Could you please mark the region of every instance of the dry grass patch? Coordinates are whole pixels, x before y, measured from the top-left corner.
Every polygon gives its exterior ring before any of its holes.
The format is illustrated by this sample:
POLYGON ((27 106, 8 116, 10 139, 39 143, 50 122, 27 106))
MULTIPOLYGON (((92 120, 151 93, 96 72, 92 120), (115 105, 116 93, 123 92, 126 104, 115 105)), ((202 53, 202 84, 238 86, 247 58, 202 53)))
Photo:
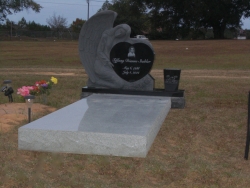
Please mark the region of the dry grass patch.
POLYGON ((216 40, 212 41, 152 41, 153 46, 155 50, 156 56, 156 62, 153 69, 174 68, 178 67, 185 70, 202 69, 222 69, 226 70, 235 69, 249 69, 250 47, 250 40, 246 40, 242 41, 238 40, 216 40))

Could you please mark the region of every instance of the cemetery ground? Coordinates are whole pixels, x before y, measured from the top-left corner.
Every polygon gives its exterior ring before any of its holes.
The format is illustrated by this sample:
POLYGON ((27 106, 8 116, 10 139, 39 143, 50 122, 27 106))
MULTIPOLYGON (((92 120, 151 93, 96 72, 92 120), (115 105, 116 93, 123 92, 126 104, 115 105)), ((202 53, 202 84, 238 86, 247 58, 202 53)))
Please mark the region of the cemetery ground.
MULTIPOLYGON (((226 40, 210 41, 152 41, 156 55, 156 59, 151 73, 156 81, 156 88, 163 88, 163 68, 178 68, 182 69, 180 85, 179 89, 185 89, 186 103, 185 109, 171 109, 158 134, 146 158, 131 158, 108 156, 86 155, 27 151, 18 150, 18 128, 27 123, 27 118, 6 122, 10 128, 8 130, 1 128, 0 135, 0 187, 111 187, 193 187, 250 187, 250 161, 244 160, 244 154, 246 135, 248 93, 250 89, 250 40, 226 40)), ((53 89, 48 98, 47 110, 35 111, 34 119, 44 116, 55 109, 59 109, 80 99, 81 87, 86 85, 87 76, 80 62, 78 52, 78 45, 76 41, 58 41, 54 42, 32 41, 0 41, 0 80, 12 79, 12 86, 15 90, 13 105, 20 105, 21 101, 16 94, 16 89, 24 85, 32 85, 35 81, 43 79, 48 80, 52 76, 58 78, 58 83, 53 89)), ((0 92, 0 107, 1 113, 9 105, 6 97, 0 92)), ((21 113, 17 110, 10 112, 5 110, 1 115, 10 115, 13 119, 21 113)), ((45 109, 43 105, 38 108, 45 109)), ((4 124, 0 122, 0 128, 4 124)))

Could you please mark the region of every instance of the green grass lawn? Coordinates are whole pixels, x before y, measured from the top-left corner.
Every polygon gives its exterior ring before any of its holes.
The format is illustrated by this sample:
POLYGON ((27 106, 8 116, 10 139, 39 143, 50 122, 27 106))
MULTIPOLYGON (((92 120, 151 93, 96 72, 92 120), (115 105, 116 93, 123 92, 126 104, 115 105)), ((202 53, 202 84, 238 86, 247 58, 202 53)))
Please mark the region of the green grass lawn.
MULTIPOLYGON (((107 156, 85 155, 54 153, 26 151, 19 151, 17 147, 18 133, 18 128, 26 123, 22 122, 11 131, 7 133, 0 132, 0 187, 82 187, 108 187, 114 188, 121 187, 125 188, 130 187, 137 188, 146 187, 214 187, 233 187, 247 188, 250 184, 250 162, 244 160, 244 153, 247 119, 247 99, 250 86, 250 40, 223 40, 219 41, 152 41, 156 56, 154 67, 151 73, 156 80, 156 88, 163 88, 163 68, 178 68, 182 69, 180 88, 185 89, 186 109, 172 109, 165 120, 146 158, 130 158, 107 156)), ((41 79, 48 79, 52 76, 58 77, 58 83, 48 97, 48 104, 59 109, 80 99, 81 87, 86 85, 87 77, 79 59, 77 42, 41 42, 37 41, 27 42, 22 41, 6 42, 0 41, 0 80, 12 79, 14 90, 24 85, 30 85, 41 79)), ((0 93, 0 104, 7 103, 7 98, 0 93)), ((16 93, 14 96, 15 102, 21 102, 16 93)))

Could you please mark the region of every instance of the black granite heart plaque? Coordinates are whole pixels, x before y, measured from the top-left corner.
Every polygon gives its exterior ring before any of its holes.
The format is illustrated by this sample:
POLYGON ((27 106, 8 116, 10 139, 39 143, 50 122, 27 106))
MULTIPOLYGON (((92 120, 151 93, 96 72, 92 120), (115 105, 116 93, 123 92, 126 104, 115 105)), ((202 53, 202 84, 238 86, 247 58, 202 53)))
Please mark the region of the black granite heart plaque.
POLYGON ((138 80, 142 78, 147 75, 150 71, 153 65, 154 57, 154 53, 152 49, 147 45, 143 43, 139 43, 131 44, 127 42, 122 42, 117 44, 112 48, 112 49, 110 53, 110 60, 113 65, 113 68, 117 75, 118 75, 123 79, 129 82, 133 82, 138 80))

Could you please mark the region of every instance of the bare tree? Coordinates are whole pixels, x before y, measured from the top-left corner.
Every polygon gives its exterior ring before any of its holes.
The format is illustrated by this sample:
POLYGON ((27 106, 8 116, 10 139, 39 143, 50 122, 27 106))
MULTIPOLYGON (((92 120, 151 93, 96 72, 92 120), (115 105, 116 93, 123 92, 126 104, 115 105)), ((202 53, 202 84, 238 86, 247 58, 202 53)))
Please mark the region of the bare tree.
POLYGON ((62 33, 67 27, 67 22, 66 18, 63 17, 59 15, 58 17, 54 12, 54 15, 51 17, 50 17, 47 19, 46 20, 51 29, 57 32, 59 36, 58 37, 62 35, 62 33))

